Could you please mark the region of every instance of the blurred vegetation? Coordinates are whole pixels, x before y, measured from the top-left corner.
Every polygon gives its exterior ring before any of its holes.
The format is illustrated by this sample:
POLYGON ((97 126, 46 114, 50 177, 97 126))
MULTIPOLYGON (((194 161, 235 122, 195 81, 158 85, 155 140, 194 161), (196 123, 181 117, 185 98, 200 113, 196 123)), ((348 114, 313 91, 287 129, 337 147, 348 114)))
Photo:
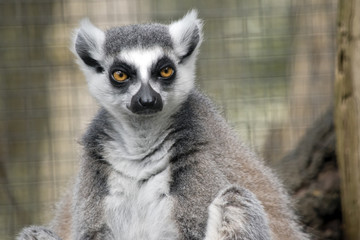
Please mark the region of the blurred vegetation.
POLYGON ((1 50, 0 57, 1 66, 0 75, 0 84, 1 88, 0 101, 1 118, 0 127, 0 182, 0 199, 1 209, 0 226, 1 236, 14 233, 19 227, 32 222, 39 222, 39 213, 42 200, 39 183, 46 180, 40 174, 46 155, 44 150, 49 147, 47 143, 49 127, 49 106, 47 101, 48 93, 46 86, 49 76, 48 71, 52 61, 43 49, 45 32, 52 20, 52 2, 41 4, 36 4, 32 2, 21 2, 15 3, 1 3, 0 10, 0 46, 1 50), (46 18, 46 24, 40 17, 46 18))

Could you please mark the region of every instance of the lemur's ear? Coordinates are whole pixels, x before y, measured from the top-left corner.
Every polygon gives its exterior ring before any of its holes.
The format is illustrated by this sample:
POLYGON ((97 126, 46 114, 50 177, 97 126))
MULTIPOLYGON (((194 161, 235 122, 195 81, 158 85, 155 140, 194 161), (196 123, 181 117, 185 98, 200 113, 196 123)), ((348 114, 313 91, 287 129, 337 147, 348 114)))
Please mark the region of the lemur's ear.
POLYGON ((174 45, 175 51, 182 61, 186 60, 188 57, 196 55, 198 47, 199 47, 203 39, 202 34, 202 20, 197 18, 198 14, 196 10, 192 10, 186 14, 183 18, 177 21, 170 24, 169 27, 170 34, 172 38, 174 45))
POLYGON ((83 19, 80 24, 80 28, 76 30, 73 42, 73 52, 80 58, 80 63, 84 63, 87 66, 94 69, 97 73, 103 72, 103 68, 99 62, 102 56, 103 52, 103 46, 105 39, 105 33, 96 27, 87 19, 83 19))

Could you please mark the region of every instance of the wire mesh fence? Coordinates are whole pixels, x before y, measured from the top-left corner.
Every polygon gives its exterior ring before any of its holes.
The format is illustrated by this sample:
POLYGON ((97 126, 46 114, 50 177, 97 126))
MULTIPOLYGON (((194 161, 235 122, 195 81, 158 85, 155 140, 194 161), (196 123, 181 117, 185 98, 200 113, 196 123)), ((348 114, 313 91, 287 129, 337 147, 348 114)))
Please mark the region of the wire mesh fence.
POLYGON ((77 168, 77 160, 81 154, 80 147, 77 142, 97 108, 97 104, 88 94, 84 78, 78 69, 69 49, 72 31, 83 17, 88 17, 98 27, 105 29, 111 26, 152 21, 167 23, 180 17, 193 8, 198 8, 200 17, 205 21, 204 30, 205 38, 199 57, 197 72, 198 85, 217 102, 226 117, 243 140, 249 144, 260 154, 273 161, 279 159, 295 146, 304 132, 332 103, 335 19, 336 15, 336 0, 310 0, 298 1, 277 0, 175 1, 153 0, 107 0, 103 1, 77 0, 54 1, 50 0, 0 0, 0 7, 0 167, 0 239, 12 239, 22 226, 29 224, 44 224, 52 217, 51 209, 73 177, 77 168))

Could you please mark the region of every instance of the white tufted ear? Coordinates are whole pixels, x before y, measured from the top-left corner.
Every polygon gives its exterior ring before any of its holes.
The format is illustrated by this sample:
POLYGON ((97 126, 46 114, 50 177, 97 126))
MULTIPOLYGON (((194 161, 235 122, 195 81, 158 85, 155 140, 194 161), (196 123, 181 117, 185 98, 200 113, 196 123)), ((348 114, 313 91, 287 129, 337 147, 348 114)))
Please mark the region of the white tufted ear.
POLYGON ((73 52, 80 60, 83 63, 88 67, 92 68, 98 73, 103 71, 103 67, 100 65, 99 61, 102 57, 103 53, 103 46, 105 39, 105 33, 101 30, 96 27, 87 19, 83 19, 80 24, 80 28, 76 30, 75 35, 73 41, 73 52))
POLYGON ((196 10, 192 10, 186 14, 183 18, 177 21, 170 24, 169 27, 170 34, 172 38, 174 45, 175 51, 181 60, 181 61, 185 60, 189 57, 196 55, 198 51, 197 50, 201 43, 203 38, 202 33, 202 25, 203 27, 202 20, 197 18, 198 14, 196 10))

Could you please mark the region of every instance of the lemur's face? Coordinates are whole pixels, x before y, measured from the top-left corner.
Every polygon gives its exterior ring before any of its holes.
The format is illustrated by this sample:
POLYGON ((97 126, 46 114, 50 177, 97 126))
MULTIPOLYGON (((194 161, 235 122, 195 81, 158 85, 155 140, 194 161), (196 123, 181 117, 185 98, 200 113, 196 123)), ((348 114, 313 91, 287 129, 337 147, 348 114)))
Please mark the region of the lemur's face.
POLYGON ((163 49, 158 47, 159 48, 147 49, 132 49, 123 52, 118 56, 109 69, 108 74, 111 85, 121 92, 123 93, 118 95, 122 95, 124 106, 133 113, 138 114, 151 114, 161 111, 166 100, 167 94, 173 90, 176 79, 176 70, 175 59, 173 60, 164 53, 163 49))
POLYGON ((86 76, 90 91, 100 104, 113 114, 118 115, 154 115, 160 112, 170 113, 180 105, 188 95, 194 84, 195 63, 198 47, 201 41, 201 21, 197 19, 196 12, 192 11, 182 19, 169 25, 153 24, 135 25, 113 28, 104 33, 88 21, 84 21, 75 38, 75 53, 79 58, 79 62, 86 76))

